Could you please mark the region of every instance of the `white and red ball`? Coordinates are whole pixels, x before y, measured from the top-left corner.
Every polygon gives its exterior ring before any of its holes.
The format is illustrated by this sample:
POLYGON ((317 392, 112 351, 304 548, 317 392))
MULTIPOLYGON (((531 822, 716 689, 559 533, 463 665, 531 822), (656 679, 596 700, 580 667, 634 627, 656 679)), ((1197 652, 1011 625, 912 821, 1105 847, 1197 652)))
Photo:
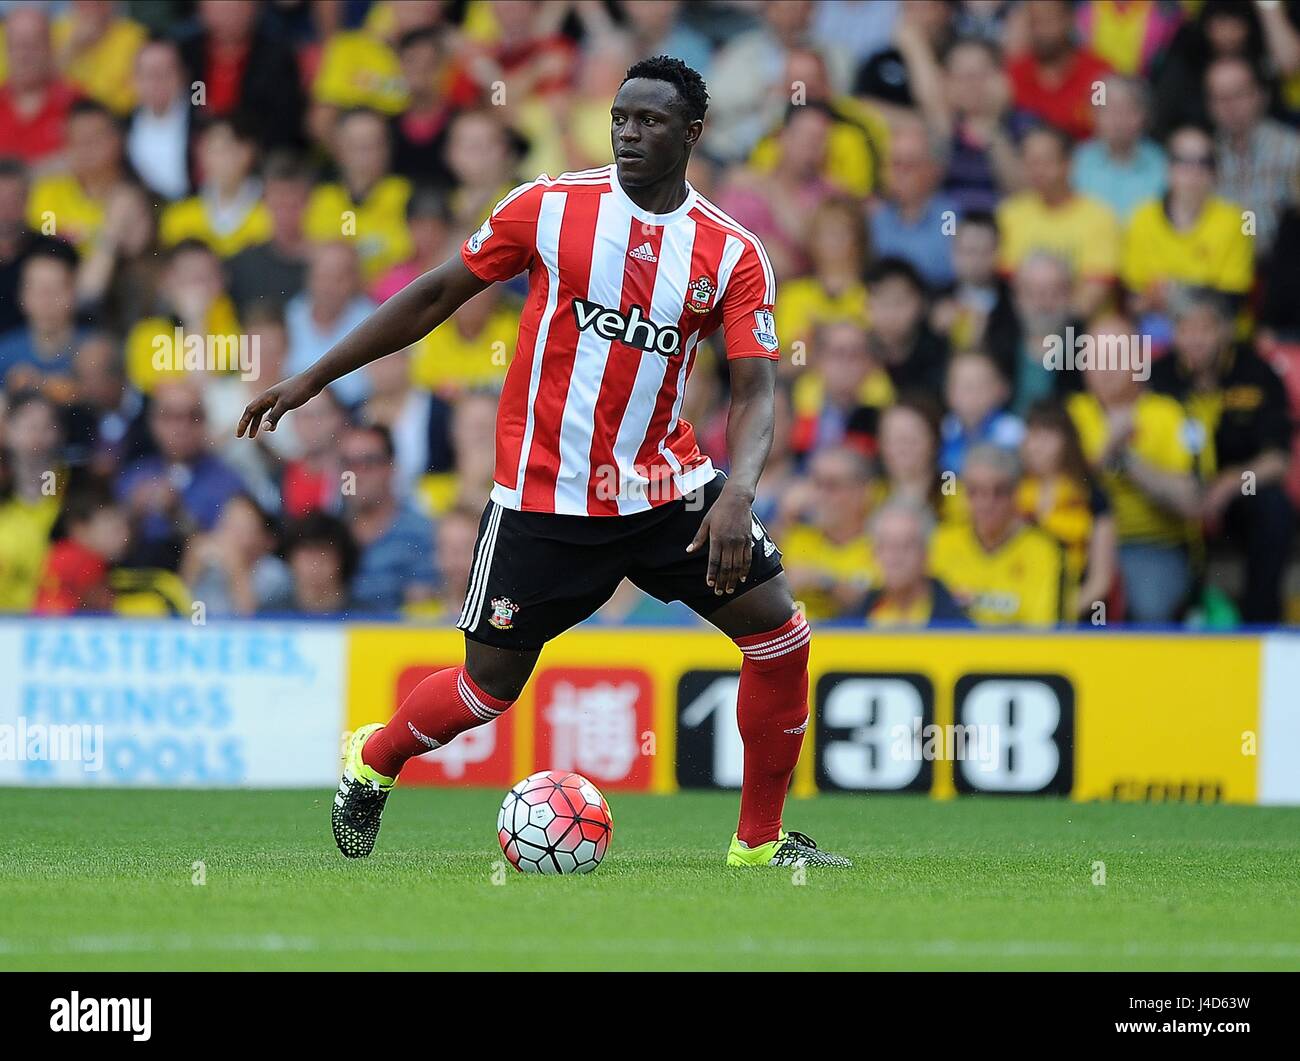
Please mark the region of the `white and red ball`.
POLYGON ((518 782, 506 795, 498 816, 498 837, 503 852, 512 865, 521 872, 549 874, 587 873, 598 867, 607 852, 612 835, 612 817, 607 802, 597 788, 580 774, 563 771, 540 771, 518 782))

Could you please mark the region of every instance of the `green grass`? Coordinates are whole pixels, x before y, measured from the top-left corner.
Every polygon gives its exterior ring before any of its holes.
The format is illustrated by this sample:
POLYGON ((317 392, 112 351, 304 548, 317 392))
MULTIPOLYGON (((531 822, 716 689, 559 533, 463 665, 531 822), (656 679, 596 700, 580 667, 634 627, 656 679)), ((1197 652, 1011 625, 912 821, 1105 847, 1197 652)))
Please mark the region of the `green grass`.
POLYGON ((588 877, 544 878, 492 871, 502 860, 493 835, 497 792, 401 790, 391 800, 376 855, 355 864, 336 855, 328 831, 328 792, 161 792, 9 790, 0 795, 0 969, 380 969, 441 968, 704 969, 1300 969, 1300 809, 1167 805, 1123 805, 983 799, 940 803, 920 798, 824 797, 791 805, 788 821, 858 861, 852 872, 810 871, 800 887, 790 871, 728 871, 721 862, 733 821, 735 795, 613 796, 616 836, 605 865, 588 877), (206 866, 206 884, 191 883, 199 859, 206 866), (1106 885, 1092 883, 1097 861, 1105 863, 1106 885))

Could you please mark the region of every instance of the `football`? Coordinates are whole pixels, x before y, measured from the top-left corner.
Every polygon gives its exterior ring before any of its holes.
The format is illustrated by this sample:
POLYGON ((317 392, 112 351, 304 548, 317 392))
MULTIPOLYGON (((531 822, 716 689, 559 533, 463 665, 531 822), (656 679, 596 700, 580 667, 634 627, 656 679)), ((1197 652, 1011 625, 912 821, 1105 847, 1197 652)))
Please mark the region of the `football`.
POLYGON ((521 780, 506 794, 498 816, 498 837, 503 852, 511 864, 520 872, 550 874, 588 873, 597 868, 607 853, 612 836, 612 817, 607 803, 600 791, 581 774, 563 771, 541 771, 521 780))

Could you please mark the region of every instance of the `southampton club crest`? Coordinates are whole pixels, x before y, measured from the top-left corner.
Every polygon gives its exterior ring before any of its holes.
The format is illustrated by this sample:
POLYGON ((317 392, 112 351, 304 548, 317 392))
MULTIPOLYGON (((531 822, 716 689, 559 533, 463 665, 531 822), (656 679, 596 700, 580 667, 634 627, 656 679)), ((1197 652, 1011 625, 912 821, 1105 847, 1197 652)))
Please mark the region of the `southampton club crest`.
POLYGON ((717 289, 713 281, 707 275, 702 275, 688 285, 689 297, 686 304, 686 308, 696 313, 704 314, 709 312, 712 308, 712 301, 717 289))
POLYGON ((519 606, 508 597, 498 597, 491 600, 492 612, 489 622, 495 628, 501 630, 508 630, 512 628, 514 615, 519 610, 519 606))

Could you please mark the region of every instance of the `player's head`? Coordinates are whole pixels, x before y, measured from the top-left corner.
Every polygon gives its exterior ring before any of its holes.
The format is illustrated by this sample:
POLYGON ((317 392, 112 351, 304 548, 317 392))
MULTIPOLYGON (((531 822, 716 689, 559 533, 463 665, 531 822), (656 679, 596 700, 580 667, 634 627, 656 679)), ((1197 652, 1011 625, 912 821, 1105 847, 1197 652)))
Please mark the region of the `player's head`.
POLYGON ((611 131, 612 145, 620 182, 626 186, 642 186, 652 184, 672 174, 684 174, 691 150, 699 140, 708 103, 707 89, 699 73, 678 59, 661 55, 639 61, 629 68, 611 108, 611 131))

